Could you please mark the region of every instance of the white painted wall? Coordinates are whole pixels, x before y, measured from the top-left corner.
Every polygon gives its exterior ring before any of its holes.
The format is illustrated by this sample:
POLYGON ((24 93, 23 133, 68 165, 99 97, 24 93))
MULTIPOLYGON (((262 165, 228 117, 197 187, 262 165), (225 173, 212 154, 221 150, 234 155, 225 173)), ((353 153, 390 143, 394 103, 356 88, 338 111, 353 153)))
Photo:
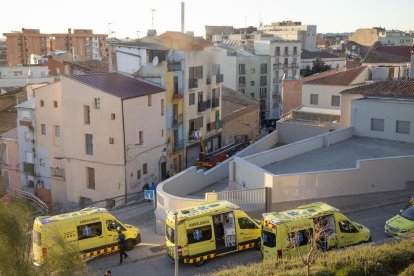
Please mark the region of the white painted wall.
POLYGON ((125 73, 132 74, 139 70, 143 66, 147 65, 146 49, 133 47, 119 46, 115 46, 114 49, 116 57, 117 65, 117 71, 125 73))
POLYGON ((352 101, 351 125, 355 127, 355 135, 377 138, 409 142, 414 142, 414 101, 406 99, 395 100, 389 99, 357 99, 352 101), (410 134, 396 133, 396 124, 397 120, 410 122, 410 134), (384 119, 384 131, 377 131, 371 130, 371 118, 384 119))
POLYGON ((346 86, 323 85, 313 84, 308 84, 304 83, 302 86, 302 104, 303 106, 319 108, 338 110, 340 110, 340 106, 331 106, 331 100, 333 95, 340 96, 341 98, 340 92, 350 87, 346 86), (310 104, 311 94, 315 94, 319 95, 318 98, 318 104, 316 105, 310 104))
POLYGON ((280 143, 287 144, 291 143, 319 135, 325 133, 329 132, 330 128, 329 126, 322 126, 306 124, 297 123, 293 121, 276 121, 276 127, 279 131, 280 143))

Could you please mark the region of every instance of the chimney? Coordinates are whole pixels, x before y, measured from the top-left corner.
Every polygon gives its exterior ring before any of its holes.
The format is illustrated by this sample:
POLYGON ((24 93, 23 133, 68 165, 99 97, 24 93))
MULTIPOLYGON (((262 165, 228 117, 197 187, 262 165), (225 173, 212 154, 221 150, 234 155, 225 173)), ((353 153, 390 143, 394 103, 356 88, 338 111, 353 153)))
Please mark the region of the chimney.
POLYGON ((71 34, 71 28, 68 28, 68 34, 71 34))
POLYGON ((184 15, 185 17, 184 12, 184 2, 181 2, 181 32, 184 33, 184 15))

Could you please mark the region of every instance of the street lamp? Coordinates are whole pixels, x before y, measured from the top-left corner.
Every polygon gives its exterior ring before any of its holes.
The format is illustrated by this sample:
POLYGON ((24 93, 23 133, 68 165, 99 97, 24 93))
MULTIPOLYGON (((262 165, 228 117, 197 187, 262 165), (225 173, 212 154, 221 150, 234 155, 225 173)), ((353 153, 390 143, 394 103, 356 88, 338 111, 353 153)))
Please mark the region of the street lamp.
POLYGON ((178 276, 178 224, 177 217, 178 213, 175 209, 173 212, 174 218, 174 240, 175 248, 174 247, 175 254, 174 252, 175 260, 175 276, 178 276))

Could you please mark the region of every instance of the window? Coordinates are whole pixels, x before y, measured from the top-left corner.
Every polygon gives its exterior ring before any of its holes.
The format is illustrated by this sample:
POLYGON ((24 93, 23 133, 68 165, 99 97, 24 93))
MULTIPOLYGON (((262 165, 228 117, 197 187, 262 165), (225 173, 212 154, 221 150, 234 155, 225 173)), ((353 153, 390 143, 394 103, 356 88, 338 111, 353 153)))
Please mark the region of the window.
POLYGON ((263 64, 261 64, 260 67, 260 73, 263 74, 267 74, 267 64, 265 63, 263 64))
POLYGON ((45 167, 46 166, 46 162, 45 159, 41 158, 40 157, 39 164, 40 162, 40 166, 45 167))
POLYGON ((253 99, 255 95, 254 94, 254 93, 250 93, 250 95, 253 99))
POLYGON ((212 234, 211 225, 206 225, 206 226, 190 229, 187 230, 187 236, 188 244, 192 244, 200 242, 205 241, 211 240, 212 236, 212 234))
POLYGON ((115 114, 116 113, 111 113, 111 120, 115 120, 115 116, 116 118, 115 114))
POLYGON ((41 133, 42 135, 46 135, 46 125, 45 124, 41 124, 41 133))
POLYGON ((54 103, 54 108, 57 108, 58 106, 58 102, 56 101, 52 102, 54 103))
POLYGON ((371 130, 376 131, 384 131, 384 119, 371 118, 371 130))
POLYGON ((358 231, 356 227, 351 223, 350 222, 345 220, 346 221, 341 221, 337 224, 339 224, 339 228, 342 233, 358 233, 358 231))
POLYGON ((170 242, 174 243, 175 241, 174 232, 174 228, 169 226, 168 224, 165 224, 165 235, 170 242))
POLYGON ((40 100, 40 106, 43 107, 44 107, 44 100, 40 100))
POLYGON ((26 110, 23 110, 21 113, 21 119, 26 120, 30 120, 30 112, 26 110))
POLYGON ((78 240, 88 239, 91 238, 98 237, 102 235, 102 224, 99 220, 99 222, 96 222, 88 224, 81 225, 77 226, 78 240))
POLYGON ((298 51, 297 53, 297 46, 294 46, 293 49, 293 54, 296 55, 297 55, 298 51))
POLYGON ((127 230, 116 220, 106 220, 106 224, 108 231, 118 231, 118 227, 121 228, 122 232, 123 231, 127 230))
POLYGON ((239 88, 239 92, 243 93, 244 95, 245 93, 245 89, 243 88, 239 88))
POLYGON ((60 126, 55 126, 55 137, 60 137, 61 133, 60 132, 60 126))
POLYGON ((251 74, 255 74, 255 68, 251 68, 250 71, 251 74))
POLYGON ((85 144, 86 154, 89 155, 93 155, 93 135, 89 134, 85 134, 85 144))
POLYGON ((114 144, 114 138, 110 137, 112 138, 109 138, 109 144, 114 144))
POLYGON ((396 123, 396 132, 399 133, 406 134, 410 134, 410 121, 403 121, 397 120, 396 123))
POLYGON ((276 246, 276 235, 274 233, 266 231, 262 231, 262 237, 263 245, 272 248, 276 246))
POLYGON ((161 137, 164 137, 164 129, 161 129, 161 137))
POLYGON ((148 173, 147 168, 147 163, 144 163, 143 166, 143 174, 147 174, 148 173))
POLYGON ((137 170, 137 179, 140 179, 141 177, 141 170, 137 170))
POLYGON ((195 103, 195 93, 189 93, 189 105, 194 105, 195 103))
POLYGON ((90 124, 90 109, 88 105, 85 105, 84 108, 84 124, 90 124))
POLYGON ((240 229, 258 229, 258 228, 255 223, 252 222, 249 218, 245 217, 240 217, 242 218, 238 218, 238 221, 240 229))
POLYGON ((310 104, 313 105, 318 105, 318 94, 310 94, 310 104))
POLYGON ((254 86, 255 85, 255 81, 251 81, 251 86, 254 86))
POLYGON ((95 98, 94 101, 94 108, 96 109, 100 109, 101 103, 101 102, 100 98, 95 98))
POLYGON ((239 64, 239 74, 242 75, 246 74, 245 65, 246 64, 239 64))
POLYGON ((143 144, 144 142, 144 136, 143 131, 139 131, 139 144, 143 144))
POLYGON ((31 132, 25 132, 25 141, 29 142, 30 141, 32 137, 31 132))
POLYGON ((161 116, 164 116, 164 99, 161 99, 161 116))
POLYGON ((288 65, 288 58, 284 58, 284 66, 287 67, 288 65))
POLYGON ((331 99, 331 106, 340 106, 340 96, 334 95, 333 95, 331 99))
POLYGON ((275 55, 278 56, 280 56, 280 47, 276 47, 275 51, 275 55))
POLYGON ((242 84, 244 85, 245 83, 245 77, 243 76, 241 77, 239 77, 239 85, 242 84))
POLYGON ((152 95, 148 95, 148 106, 152 106, 152 95))
POLYGON ((86 170, 86 174, 87 180, 86 178, 87 184, 87 188, 90 189, 95 189, 95 173, 94 168, 87 167, 86 170))
POLYGON ((287 243, 287 247, 288 247, 292 248, 296 246, 298 247, 306 245, 310 243, 312 238, 313 230, 314 229, 310 228, 308 229, 300 230, 296 232, 293 232, 289 233, 287 243))
POLYGON ((260 88, 260 96, 262 97, 266 97, 267 93, 267 88, 260 88))
POLYGON ((288 51, 289 47, 287 45, 285 48, 284 54, 287 55, 288 55, 288 51))
POLYGON ((263 86, 267 86, 267 76, 260 76, 260 85, 263 86))
POLYGON ((292 78, 296 78, 297 72, 297 70, 292 70, 292 78))

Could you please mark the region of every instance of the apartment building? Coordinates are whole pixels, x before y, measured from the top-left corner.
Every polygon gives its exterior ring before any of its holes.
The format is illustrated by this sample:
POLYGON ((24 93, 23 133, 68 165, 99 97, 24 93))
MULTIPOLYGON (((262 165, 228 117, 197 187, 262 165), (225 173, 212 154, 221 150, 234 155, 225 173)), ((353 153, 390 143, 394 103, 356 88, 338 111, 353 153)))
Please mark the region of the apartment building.
POLYGON ((40 29, 28 29, 22 28, 21 32, 2 33, 6 37, 7 57, 7 65, 30 64, 30 59, 32 54, 41 56, 42 55, 46 55, 50 49, 50 35, 48 34, 40 33, 40 29))
POLYGON ((270 91, 269 106, 265 108, 270 112, 265 114, 266 119, 279 119, 283 113, 281 101, 282 97, 281 93, 282 91, 282 81, 285 79, 295 79, 299 78, 300 74, 299 64, 300 65, 301 42, 293 40, 292 41, 286 40, 278 40, 274 39, 255 41, 255 54, 259 56, 270 56, 270 62, 271 66, 269 81, 271 87, 270 91))
POLYGON ((271 89, 271 65, 270 56, 264 55, 257 55, 253 53, 241 50, 235 50, 231 48, 225 48, 223 47, 221 52, 222 56, 220 66, 225 77, 223 83, 227 87, 238 91, 260 102, 260 115, 261 121, 269 117, 270 113, 271 89))
POLYGON ((19 161, 18 146, 18 141, 17 128, 14 128, 5 133, 0 136, 0 192, 5 193, 5 189, 9 188, 13 188, 20 189, 20 172, 18 168, 19 161))
POLYGON ((378 40, 381 45, 404 46, 412 46, 414 43, 414 32, 410 31, 404 32, 405 31, 393 30, 386 30, 385 32, 379 33, 379 35, 378 40))
POLYGON ((57 33, 51 33, 52 45, 52 50, 59 50, 66 51, 79 56, 94 60, 100 60, 104 57, 107 57, 105 38, 108 36, 105 34, 94 34, 92 30, 88 29, 74 29, 73 31, 69 28, 67 34, 57 33))
POLYGON ((275 22, 268 25, 261 26, 257 27, 257 30, 265 34, 270 34, 274 36, 279 39, 288 40, 297 40, 301 41, 301 48, 310 51, 317 51, 316 43, 316 39, 317 25, 304 25, 300 22, 286 21, 281 22, 275 22))
POLYGON ((6 65, 7 63, 7 52, 6 41, 1 39, 0 40, 0 65, 6 65))
POLYGON ((353 41, 361 45, 367 46, 371 46, 380 40, 379 39, 380 35, 385 37, 385 32, 386 32, 385 28, 377 27, 373 27, 375 28, 361 28, 356 30, 349 38, 350 41, 353 41))

